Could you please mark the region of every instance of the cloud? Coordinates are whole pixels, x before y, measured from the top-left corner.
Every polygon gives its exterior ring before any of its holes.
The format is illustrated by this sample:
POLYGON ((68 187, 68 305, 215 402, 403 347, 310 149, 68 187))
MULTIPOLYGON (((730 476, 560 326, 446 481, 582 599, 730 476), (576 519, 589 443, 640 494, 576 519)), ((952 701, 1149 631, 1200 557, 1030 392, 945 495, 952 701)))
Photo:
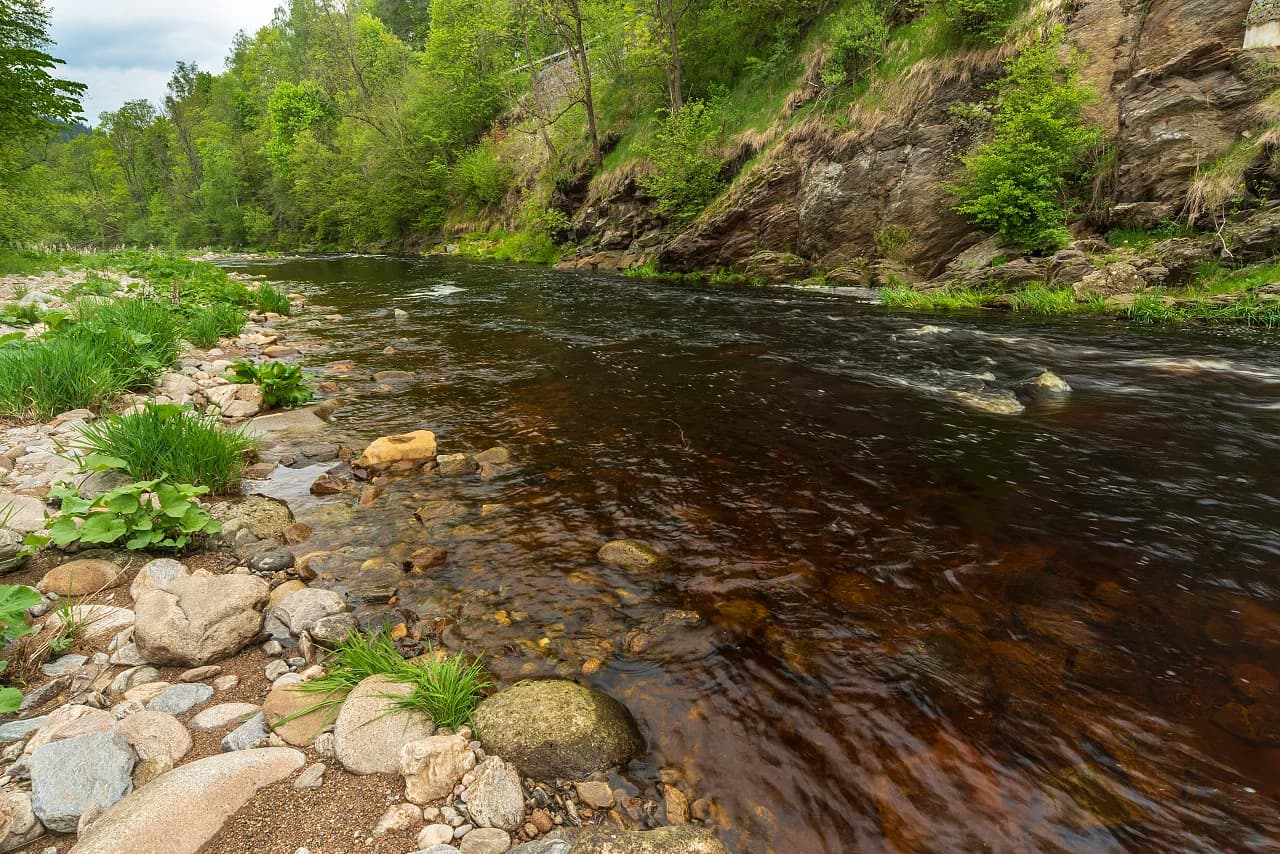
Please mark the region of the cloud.
POLYGON ((125 2, 103 2, 99 0, 48 0, 52 11, 51 35, 58 44, 52 53, 66 61, 59 75, 86 83, 89 88, 84 99, 84 113, 91 124, 96 124, 99 112, 117 109, 124 101, 143 98, 159 103, 171 73, 177 61, 195 61, 203 70, 222 71, 235 33, 242 29, 251 32, 270 22, 274 12, 275 0, 129 0, 125 2))

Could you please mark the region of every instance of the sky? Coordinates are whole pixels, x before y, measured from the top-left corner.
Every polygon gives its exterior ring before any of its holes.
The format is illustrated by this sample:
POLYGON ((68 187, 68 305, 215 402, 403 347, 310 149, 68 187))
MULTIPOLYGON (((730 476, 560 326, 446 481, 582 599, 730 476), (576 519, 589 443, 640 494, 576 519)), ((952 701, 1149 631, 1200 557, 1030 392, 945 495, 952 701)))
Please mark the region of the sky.
POLYGON ((97 126, 99 113, 118 108, 125 100, 146 99, 158 104, 163 98, 170 75, 177 61, 195 61, 203 71, 221 72, 235 32, 242 29, 252 33, 270 21, 278 0, 45 0, 52 13, 51 35, 57 44, 50 53, 66 61, 58 76, 88 84, 82 106, 88 124, 97 126))

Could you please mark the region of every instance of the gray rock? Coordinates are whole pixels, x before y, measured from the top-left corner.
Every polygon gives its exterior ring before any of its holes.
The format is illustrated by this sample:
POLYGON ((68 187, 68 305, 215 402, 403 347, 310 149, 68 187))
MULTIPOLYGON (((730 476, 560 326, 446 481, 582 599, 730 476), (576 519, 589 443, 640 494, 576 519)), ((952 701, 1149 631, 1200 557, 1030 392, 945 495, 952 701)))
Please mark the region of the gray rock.
POLYGON ((320 588, 304 588, 291 594, 284 599, 273 609, 272 614, 285 623, 293 634, 298 635, 305 631, 314 634, 315 625, 323 618, 344 613, 348 610, 344 597, 333 591, 320 588))
POLYGON ((504 830, 514 830, 524 822, 524 797, 519 774, 515 767, 505 762, 497 756, 491 756, 474 769, 475 778, 464 792, 468 812, 474 823, 483 828, 500 828, 504 830))
POLYGON ((295 564, 295 557, 292 552, 284 548, 275 548, 257 552, 248 559, 247 564, 251 571, 262 573, 271 573, 285 571, 295 564))
POLYGON ((509 854, 569 854, 571 847, 569 842, 556 839, 539 839, 511 848, 509 854))
POLYGON ((601 826, 587 829, 577 836, 569 850, 573 854, 729 854, 728 850, 709 830, 689 825, 664 827, 648 831, 624 831, 601 826))
POLYGON ((297 777, 293 783, 294 789, 306 789, 319 788, 323 782, 323 777, 327 767, 324 763, 318 762, 309 766, 297 777))
POLYGON ((88 661, 88 656, 75 654, 61 656, 41 666, 41 672, 45 675, 54 677, 73 673, 88 661))
POLYGON ((500 829, 494 828, 477 828, 462 838, 460 848, 461 854, 504 854, 510 849, 510 837, 508 833, 500 829))
POLYGON ((31 755, 32 805, 35 813, 46 827, 57 832, 68 833, 75 832, 81 815, 93 808, 108 808, 126 796, 133 789, 131 776, 136 758, 124 736, 116 732, 94 732, 76 737, 53 742, 40 747, 31 755))
POLYGON ((634 720, 624 705, 600 692, 565 680, 522 681, 486 699, 475 712, 476 732, 486 752, 502 757, 515 765, 524 776, 540 779, 582 780, 597 772, 625 763, 640 751, 643 745, 634 720))
POLYGON ((220 744, 223 752, 230 752, 247 750, 260 746, 268 740, 269 734, 266 728, 264 715, 260 711, 250 719, 229 733, 222 739, 220 744))
POLYGON ((160 558, 151 561, 142 566, 130 585, 130 594, 133 601, 139 599, 146 591, 161 587, 177 578, 189 576, 190 572, 185 565, 176 560, 168 558, 160 558))
POLYGON ((211 686, 199 683, 178 683, 167 688, 147 703, 146 708, 150 711, 161 712, 172 715, 178 715, 186 713, 196 706, 206 702, 212 698, 214 691, 211 686))
POLYGON ((263 625, 262 609, 269 596, 269 586, 257 577, 242 575, 194 576, 174 579, 161 588, 145 592, 137 602, 134 639, 143 655, 150 663, 196 666, 214 663, 233 655, 257 636, 263 625))
POLYGON ((19 568, 25 564, 29 557, 24 541, 24 534, 3 527, 0 531, 0 574, 11 572, 19 568))
POLYGON ((276 659, 269 663, 266 667, 264 672, 266 677, 269 681, 273 682, 280 677, 290 672, 290 667, 284 660, 276 659))
POLYGON ((23 740, 42 727, 48 721, 48 715, 32 718, 7 722, 0 725, 0 743, 10 743, 23 740))
POLYGON ((402 745, 429 737, 435 731, 432 722, 424 714, 396 710, 394 697, 408 695, 414 689, 379 675, 369 677, 357 685, 342 705, 334 730, 335 753, 338 759, 349 772, 362 775, 375 773, 394 774, 399 773, 399 756, 402 745))
POLYGON ((443 844, 438 845, 434 845, 428 848, 422 849, 415 852, 411 852, 411 854, 459 854, 459 849, 451 845, 443 844))
POLYGON ((155 668, 148 665, 131 666, 118 674, 112 681, 107 689, 109 693, 121 694, 134 687, 156 681, 160 679, 159 671, 155 668))
POLYGON ((358 629, 358 624, 354 616, 348 612, 325 617, 317 621, 309 634, 316 642, 324 646, 331 647, 335 646, 343 641, 358 629))

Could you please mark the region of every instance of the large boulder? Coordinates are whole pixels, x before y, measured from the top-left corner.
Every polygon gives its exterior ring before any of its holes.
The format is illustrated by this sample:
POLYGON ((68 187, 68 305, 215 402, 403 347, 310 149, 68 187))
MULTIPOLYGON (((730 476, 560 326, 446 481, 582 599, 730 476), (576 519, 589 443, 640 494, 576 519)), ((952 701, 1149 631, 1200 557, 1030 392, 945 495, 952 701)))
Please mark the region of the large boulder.
POLYGON ((126 796, 132 789, 132 773, 136 758, 123 735, 117 732, 92 732, 76 737, 52 742, 35 749, 30 759, 32 802, 33 811, 48 829, 63 833, 75 832, 81 815, 88 811, 108 808, 126 796))
POLYGON ((449 795, 467 772, 476 766, 476 759, 466 739, 456 734, 435 736, 405 744, 399 754, 400 770, 405 779, 407 800, 420 805, 426 805, 449 795))
POLYGON ((397 697, 406 697, 413 692, 412 686, 394 681, 383 675, 373 675, 356 685, 342 706, 334 728, 334 742, 336 757, 349 772, 360 775, 377 773, 396 774, 400 769, 400 751, 405 744, 430 737, 434 731, 434 725, 429 717, 419 712, 403 710, 397 707, 397 697))
POLYGON ((1105 269, 1095 271, 1086 275, 1071 287, 1077 301, 1086 301, 1095 297, 1110 297, 1139 291, 1146 287, 1146 283, 1134 266, 1123 262, 1110 263, 1105 269))
POLYGON ((247 575, 178 577, 160 588, 148 591, 136 603, 134 640, 143 657, 152 664, 194 666, 210 664, 232 656, 257 636, 263 625, 262 609, 270 595, 266 581, 247 575))
POLYGON ((294 521, 293 515, 286 502, 260 495, 251 495, 236 503, 216 505, 210 512, 223 523, 224 529, 245 528, 257 538, 265 540, 280 536, 294 521))
POLYGON ((709 830, 688 825, 664 827, 647 831, 626 831, 603 826, 589 828, 577 836, 568 854, 728 854, 728 850, 709 830))
POLYGON ((540 779, 584 779, 592 774, 626 763, 642 749, 643 743, 633 718, 625 706, 608 696, 592 689, 564 680, 522 681, 486 699, 475 712, 476 731, 486 751, 514 763, 524 776, 540 779))
POLYGON ((385 467, 402 462, 424 462, 435 458, 437 449, 435 434, 430 431, 420 430, 404 434, 379 438, 373 442, 356 462, 358 467, 375 469, 385 467))
POLYGON ((61 564, 47 572, 37 584, 37 589, 44 593, 55 593, 61 596, 81 597, 115 586, 123 580, 123 568, 111 561, 94 559, 81 559, 61 564))
POLYGON ((217 755, 184 765, 166 773, 118 803, 89 828, 72 850, 76 854, 119 854, 123 852, 146 852, 150 854, 196 854, 221 830, 222 826, 262 788, 284 779, 302 767, 306 759, 301 752, 286 748, 265 748, 217 755))
POLYGON ((147 591, 160 587, 180 577, 190 576, 190 572, 185 565, 171 558, 159 558, 148 562, 142 566, 131 583, 129 592, 132 599, 136 601, 147 591))

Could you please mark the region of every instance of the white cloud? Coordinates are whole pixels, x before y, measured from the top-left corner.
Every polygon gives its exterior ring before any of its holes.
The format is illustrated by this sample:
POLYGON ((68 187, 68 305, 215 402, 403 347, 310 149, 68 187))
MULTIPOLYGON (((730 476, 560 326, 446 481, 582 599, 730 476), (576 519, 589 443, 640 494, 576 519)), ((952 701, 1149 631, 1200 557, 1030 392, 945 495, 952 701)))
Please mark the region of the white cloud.
POLYGON ((203 70, 222 71, 234 34, 241 28, 251 33, 271 20, 276 3, 272 0, 131 0, 120 2, 98 0, 48 0, 52 11, 51 35, 57 43, 53 53, 67 62, 60 75, 88 84, 83 111, 90 124, 96 124, 99 112, 117 109, 124 101, 143 98, 159 103, 174 65, 179 61, 196 62, 203 70))

